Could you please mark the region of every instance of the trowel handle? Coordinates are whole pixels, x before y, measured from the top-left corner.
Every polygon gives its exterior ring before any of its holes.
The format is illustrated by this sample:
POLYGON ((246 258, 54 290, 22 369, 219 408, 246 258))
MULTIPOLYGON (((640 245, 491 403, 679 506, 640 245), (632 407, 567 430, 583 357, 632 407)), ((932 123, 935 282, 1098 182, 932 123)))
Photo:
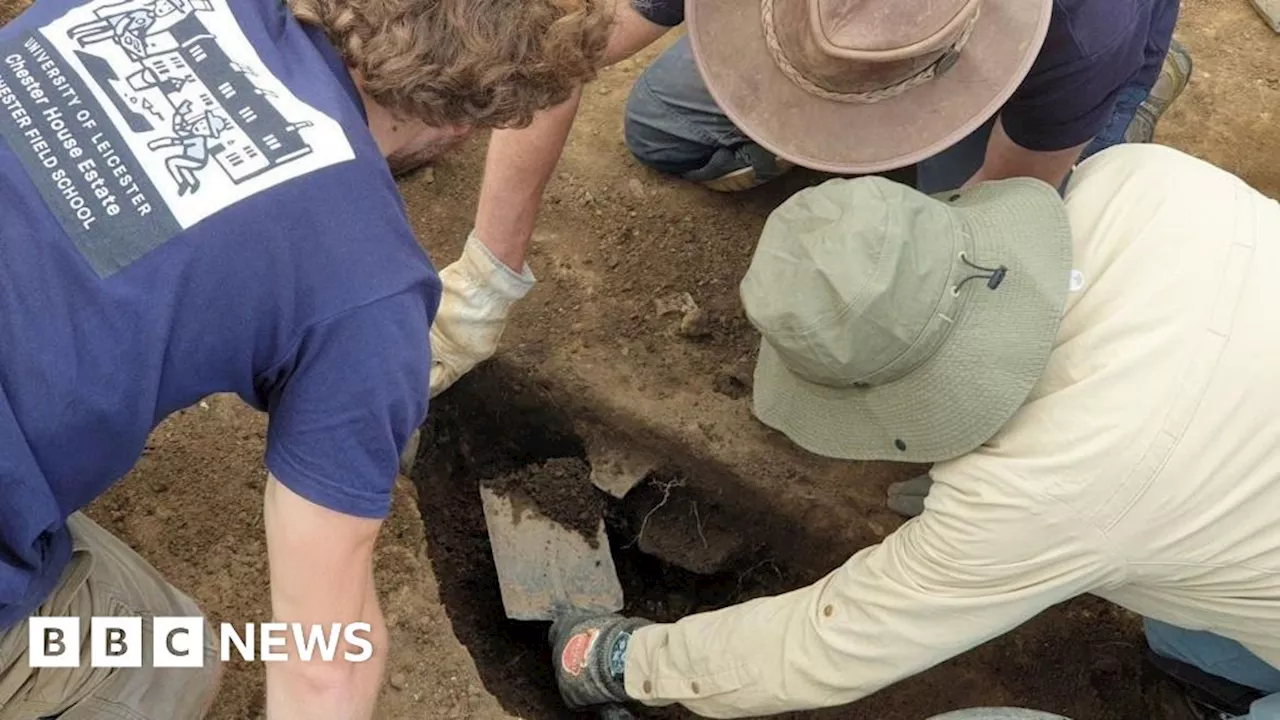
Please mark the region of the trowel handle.
POLYGON ((599 720, 635 720, 635 716, 631 712, 621 705, 612 704, 603 707, 599 712, 598 716, 599 720))

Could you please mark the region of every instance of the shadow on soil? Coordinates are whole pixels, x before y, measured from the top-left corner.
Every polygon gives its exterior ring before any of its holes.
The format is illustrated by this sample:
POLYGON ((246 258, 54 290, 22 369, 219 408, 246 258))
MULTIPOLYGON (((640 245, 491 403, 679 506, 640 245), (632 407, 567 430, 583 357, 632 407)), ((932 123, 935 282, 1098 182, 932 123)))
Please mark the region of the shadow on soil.
MULTIPOLYGON (((564 402, 549 389, 521 379, 525 375, 495 360, 476 370, 435 401, 424 432, 413 479, 418 490, 431 562, 455 633, 472 655, 487 688, 513 716, 535 720, 575 717, 562 706, 552 678, 546 623, 509 621, 504 615, 477 485, 550 458, 586 458, 584 443, 575 433, 564 402)), ((620 502, 607 496, 606 524, 626 599, 625 613, 663 621, 795 588, 819 578, 857 550, 813 538, 786 517, 772 517, 769 498, 735 496, 734 508, 758 508, 751 516, 740 515, 674 466, 655 473, 620 502), (664 500, 679 513, 696 506, 723 526, 747 528, 755 545, 741 548, 708 575, 688 571, 636 549, 638 522, 664 500)), ((848 707, 785 716, 812 719, 922 720, 953 709, 982 706, 1021 706, 1061 713, 1075 720, 1157 720, 1180 717, 1165 709, 1164 694, 1141 667, 1141 635, 1134 618, 1100 599, 1081 598, 1046 612, 1010 634, 848 707)), ((667 542, 658 552, 665 558, 679 557, 689 543, 707 544, 705 532, 667 542)), ((691 718, 679 708, 644 712, 645 718, 691 718)), ((585 482, 581 493, 600 493, 585 482)), ((682 457, 675 448, 662 457, 682 457)), ((720 489, 739 496, 741 488, 720 489)), ((554 518, 557 508, 542 508, 554 518)))

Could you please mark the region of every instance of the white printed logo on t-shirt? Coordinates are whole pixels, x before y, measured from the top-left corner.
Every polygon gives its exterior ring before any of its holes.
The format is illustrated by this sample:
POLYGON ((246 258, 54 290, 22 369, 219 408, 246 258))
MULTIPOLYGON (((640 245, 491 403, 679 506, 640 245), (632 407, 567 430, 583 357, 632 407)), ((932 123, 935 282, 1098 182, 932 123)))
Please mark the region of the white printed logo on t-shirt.
POLYGON ((355 157, 341 125, 297 98, 270 70, 246 37, 225 0, 91 0, 37 30, 6 34, 0 45, 0 134, 17 154, 46 201, 88 261, 102 277, 114 273, 183 230, 248 197, 296 177, 355 157))

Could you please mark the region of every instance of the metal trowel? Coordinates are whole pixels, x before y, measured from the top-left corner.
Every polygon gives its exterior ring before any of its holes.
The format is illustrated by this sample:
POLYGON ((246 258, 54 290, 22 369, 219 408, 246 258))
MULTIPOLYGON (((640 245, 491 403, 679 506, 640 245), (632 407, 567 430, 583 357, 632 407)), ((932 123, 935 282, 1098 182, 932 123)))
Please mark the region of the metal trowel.
MULTIPOLYGON (((480 492, 505 614, 513 620, 553 621, 570 609, 607 613, 619 612, 623 607, 623 596, 602 518, 597 530, 594 548, 581 534, 550 519, 530 507, 522 506, 482 485, 480 492)), ((600 720, 631 720, 634 716, 622 706, 610 705, 599 711, 600 720)))

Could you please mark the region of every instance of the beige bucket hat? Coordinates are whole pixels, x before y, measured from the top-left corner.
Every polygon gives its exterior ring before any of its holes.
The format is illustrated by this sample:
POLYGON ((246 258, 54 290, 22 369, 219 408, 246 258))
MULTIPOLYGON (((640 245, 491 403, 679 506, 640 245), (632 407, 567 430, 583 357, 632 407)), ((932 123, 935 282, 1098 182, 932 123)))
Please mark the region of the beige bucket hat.
POLYGON ((1029 72, 1047 33, 1053 0, 694 0, 687 3, 686 19, 694 55, 710 94, 730 119, 758 144, 785 159, 813 169, 840 174, 870 174, 907 166, 943 151, 975 130, 998 111, 1029 72))
POLYGON ((880 177, 831 180, 795 194, 770 215, 740 290, 746 313, 763 338, 755 372, 753 404, 756 417, 810 452, 841 459, 935 462, 958 457, 984 444, 1016 413, 1040 378, 1053 347, 1071 279, 1072 238, 1064 204, 1055 188, 1030 178, 983 183, 966 191, 933 197, 880 177))

